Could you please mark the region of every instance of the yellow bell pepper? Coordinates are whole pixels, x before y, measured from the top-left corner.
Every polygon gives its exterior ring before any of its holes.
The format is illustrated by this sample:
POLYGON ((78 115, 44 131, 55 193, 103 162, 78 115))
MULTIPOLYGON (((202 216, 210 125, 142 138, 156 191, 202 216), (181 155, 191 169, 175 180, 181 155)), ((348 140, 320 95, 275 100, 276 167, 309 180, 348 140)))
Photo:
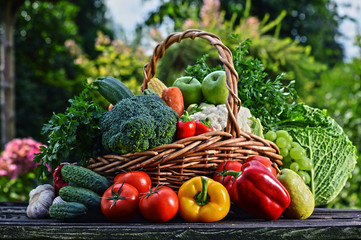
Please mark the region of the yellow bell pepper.
POLYGON ((224 218, 228 213, 230 209, 230 198, 227 190, 222 184, 207 177, 201 176, 203 177, 195 177, 183 183, 178 192, 179 204, 179 213, 181 217, 185 220, 189 222, 215 222, 220 220, 224 218))

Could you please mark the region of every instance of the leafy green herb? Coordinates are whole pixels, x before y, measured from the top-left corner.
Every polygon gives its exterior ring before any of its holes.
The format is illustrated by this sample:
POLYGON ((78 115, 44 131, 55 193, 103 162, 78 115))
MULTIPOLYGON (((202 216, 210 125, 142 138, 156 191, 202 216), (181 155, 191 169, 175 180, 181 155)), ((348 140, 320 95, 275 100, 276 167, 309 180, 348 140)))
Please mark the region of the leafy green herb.
POLYGON ((86 165, 91 156, 96 156, 102 151, 101 138, 101 132, 98 125, 99 119, 105 110, 95 103, 90 91, 90 86, 85 83, 85 89, 77 96, 69 100, 70 105, 64 113, 53 114, 48 123, 43 125, 42 134, 48 137, 47 147, 41 147, 41 151, 33 160, 42 164, 37 167, 38 176, 43 177, 47 172, 46 164, 53 170, 62 162, 76 162, 80 165, 86 165))
POLYGON ((209 67, 206 61, 209 56, 210 55, 206 54, 195 62, 197 63, 193 66, 187 66, 186 70, 185 71, 185 76, 191 76, 195 78, 201 82, 202 84, 203 79, 211 72, 223 69, 223 66, 219 65, 213 68, 209 67))
MULTIPOLYGON (((268 74, 265 72, 261 62, 257 59, 248 56, 248 50, 252 43, 251 40, 247 39, 239 43, 237 47, 232 51, 233 57, 233 63, 239 77, 238 88, 238 96, 242 101, 242 106, 249 108, 253 116, 258 117, 266 130, 272 128, 273 125, 280 120, 279 117, 281 114, 289 109, 289 104, 294 102, 298 97, 295 88, 295 82, 290 80, 286 86, 284 76, 282 75, 277 76, 275 80, 267 79, 268 74)), ((213 71, 218 70, 223 68, 223 66, 218 66, 214 68, 209 67, 206 61, 208 55, 205 55, 198 60, 196 64, 192 66, 188 66, 185 72, 187 75, 202 79, 208 74, 213 71)), ((231 37, 236 40, 238 37, 236 35, 231 37)))
POLYGON ((267 79, 267 73, 265 72, 261 62, 257 59, 247 58, 246 55, 251 44, 251 40, 246 40, 238 45, 233 52, 233 58, 234 66, 239 76, 238 91, 238 95, 242 102, 243 106, 249 108, 252 114, 260 119, 265 128, 270 128, 274 123, 279 121, 279 117, 284 111, 288 111, 289 104, 295 101, 298 97, 295 88, 295 81, 291 81, 286 85, 284 84, 285 80, 283 75, 278 75, 275 80, 267 79))

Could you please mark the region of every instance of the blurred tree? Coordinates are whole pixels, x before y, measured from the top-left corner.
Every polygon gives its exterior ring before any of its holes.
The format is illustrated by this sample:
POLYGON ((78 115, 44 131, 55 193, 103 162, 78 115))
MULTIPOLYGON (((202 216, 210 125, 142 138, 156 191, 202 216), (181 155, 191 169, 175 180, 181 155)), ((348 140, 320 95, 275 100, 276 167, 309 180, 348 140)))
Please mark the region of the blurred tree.
POLYGON ((76 25, 78 29, 78 34, 82 37, 79 40, 80 45, 84 52, 88 54, 91 59, 94 59, 99 53, 95 48, 95 41, 97 37, 97 32, 100 31, 102 32, 110 38, 113 39, 114 35, 113 31, 109 27, 109 20, 106 16, 106 11, 107 9, 104 0, 70 0, 70 2, 79 8, 76 15, 74 20, 76 25))
POLYGON ((19 12, 15 34, 16 64, 17 68, 16 75, 16 106, 16 115, 17 119, 16 126, 17 131, 16 136, 21 137, 31 136, 36 139, 45 142, 40 133, 42 125, 48 121, 53 112, 61 112, 69 105, 67 100, 82 90, 82 82, 85 78, 81 69, 74 63, 75 58, 70 54, 65 44, 67 40, 72 39, 83 47, 85 52, 95 57, 97 53, 94 47, 97 29, 102 29, 107 32, 111 31, 107 28, 103 1, 98 0, 86 1, 59 1, 55 3, 40 1, 31 1, 27 0, 19 12))
POLYGON ((47 2, 34 1, 36 2, 26 1, 18 16, 15 35, 16 63, 17 68, 16 77, 16 115, 17 119, 16 126, 18 137, 24 137, 31 136, 39 140, 41 126, 51 117, 52 113, 64 109, 67 104, 66 99, 70 98, 71 94, 79 90, 81 84, 72 80, 78 71, 74 65, 73 60, 67 52, 64 43, 69 38, 79 39, 77 32, 77 26, 73 23, 78 9, 72 4, 62 1, 55 4, 47 2))
MULTIPOLYGON (((310 102, 315 106, 327 109, 328 113, 342 126, 345 132, 349 137, 353 144, 358 147, 358 152, 359 160, 354 171, 352 178, 347 182, 346 186, 336 199, 330 203, 329 207, 344 208, 361 208, 361 200, 360 196, 361 188, 361 131, 361 110, 359 106, 361 105, 361 54, 360 56, 353 58, 350 62, 337 64, 334 68, 322 74, 321 77, 320 86, 313 91, 308 100, 310 102)), ((361 38, 359 34, 356 40, 357 47, 361 50, 361 38)))
POLYGON ((14 47, 14 30, 16 15, 19 9, 23 4, 25 0, 2 0, 0 3, 0 56, 0 78, 1 114, 1 129, 0 127, 1 135, 0 150, 3 149, 4 144, 15 137, 15 106, 14 102, 15 96, 15 84, 14 47))
MULTIPOLYGON (((253 0, 250 15, 255 16, 260 19, 266 18, 271 19, 275 19, 285 10, 287 14, 282 21, 282 26, 279 31, 279 36, 282 38, 289 37, 300 42, 304 46, 311 45, 311 53, 317 61, 323 62, 331 66, 343 59, 343 50, 340 43, 335 40, 340 34, 338 28, 344 17, 339 15, 337 11, 337 5, 334 0, 322 0, 318 1, 308 0, 293 1, 285 0, 253 0)), ((184 21, 189 18, 189 9, 195 9, 196 13, 200 16, 202 5, 213 1, 211 0, 196 0, 192 1, 182 0, 171 0, 165 1, 163 0, 158 8, 150 14, 148 19, 145 21, 145 25, 152 26, 158 26, 163 23, 167 19, 171 19, 174 23, 175 30, 179 30, 183 25, 184 21)), ((241 11, 248 11, 246 2, 248 0, 220 0, 219 10, 226 12, 224 16, 226 20, 230 20, 237 14, 235 21, 239 21, 242 16, 241 11)), ((267 34, 272 34, 272 31, 267 34)))
MULTIPOLYGON (((100 54, 95 59, 91 59, 73 40, 67 40, 66 45, 72 55, 76 58, 75 62, 82 71, 82 75, 78 76, 86 76, 89 83, 101 76, 112 76, 122 81, 133 93, 138 94, 140 93, 140 86, 143 80, 143 66, 146 62, 147 58, 143 49, 139 46, 134 48, 121 40, 111 40, 110 37, 105 35, 99 31, 96 38, 95 48, 100 54)), ((108 104, 110 103, 101 98, 104 104, 108 104)))
POLYGON ((308 0, 291 1, 283 0, 253 0, 252 5, 251 14, 260 17, 269 14, 271 19, 276 17, 283 10, 287 10, 287 16, 283 19, 279 37, 280 35, 281 38, 288 37, 298 41, 304 46, 312 46, 311 53, 315 58, 316 60, 327 64, 331 66, 343 60, 343 51, 342 44, 335 40, 342 35, 338 29, 343 18, 345 17, 338 14, 336 0, 322 0, 318 1, 308 0))

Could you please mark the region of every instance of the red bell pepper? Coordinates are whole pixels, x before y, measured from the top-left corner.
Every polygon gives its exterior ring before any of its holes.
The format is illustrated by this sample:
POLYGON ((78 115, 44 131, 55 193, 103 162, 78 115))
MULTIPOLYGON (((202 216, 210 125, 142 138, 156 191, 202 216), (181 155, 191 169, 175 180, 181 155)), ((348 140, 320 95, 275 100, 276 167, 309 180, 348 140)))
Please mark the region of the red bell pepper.
POLYGON ((261 163, 257 161, 251 161, 244 164, 241 172, 231 171, 226 172, 225 175, 231 175, 235 177, 233 184, 230 184, 227 189, 228 190, 232 201, 239 207, 257 217, 267 220, 275 220, 279 218, 284 210, 290 205, 290 197, 288 192, 275 176, 261 163))
POLYGON ((179 119, 177 122, 176 133, 176 138, 177 140, 186 138, 194 136, 196 131, 196 125, 195 120, 192 120, 189 115, 187 111, 184 111, 184 113, 179 119))
POLYGON ((211 125, 211 123, 209 119, 210 118, 207 118, 203 120, 198 120, 194 121, 196 122, 196 131, 195 135, 199 135, 204 133, 214 131, 214 129, 211 125))
POLYGON ((245 158, 245 162, 249 162, 254 160, 257 161, 258 161, 264 165, 276 178, 277 176, 277 171, 275 167, 273 166, 277 163, 273 163, 269 158, 261 156, 251 156, 246 159, 245 158))
POLYGON ((62 178, 61 172, 61 168, 68 163, 63 163, 56 167, 56 168, 53 173, 53 183, 55 191, 56 196, 57 196, 59 191, 61 188, 69 185, 69 183, 64 181, 62 178))

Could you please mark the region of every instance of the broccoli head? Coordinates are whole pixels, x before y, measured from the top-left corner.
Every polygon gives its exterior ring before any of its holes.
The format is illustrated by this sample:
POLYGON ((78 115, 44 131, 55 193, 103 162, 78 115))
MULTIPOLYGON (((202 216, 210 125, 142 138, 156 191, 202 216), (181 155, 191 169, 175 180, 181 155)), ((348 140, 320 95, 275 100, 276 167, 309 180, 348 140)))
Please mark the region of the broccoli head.
POLYGON ((167 106, 159 96, 155 95, 140 95, 124 99, 119 102, 109 111, 103 114, 100 120, 99 125, 102 132, 102 143, 105 149, 108 151, 122 154, 132 152, 140 152, 161 145, 173 142, 176 129, 176 124, 178 119, 178 115, 174 110, 167 106))

